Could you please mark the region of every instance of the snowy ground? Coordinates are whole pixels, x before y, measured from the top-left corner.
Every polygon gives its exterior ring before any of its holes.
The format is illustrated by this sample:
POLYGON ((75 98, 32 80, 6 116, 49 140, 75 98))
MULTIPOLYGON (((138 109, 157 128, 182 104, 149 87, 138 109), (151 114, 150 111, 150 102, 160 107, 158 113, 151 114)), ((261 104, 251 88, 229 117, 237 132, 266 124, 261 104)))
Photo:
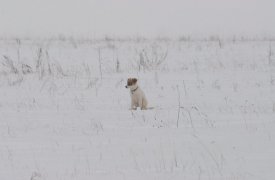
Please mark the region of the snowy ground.
POLYGON ((263 41, 195 41, 140 40, 114 41, 108 39, 100 41, 67 39, 51 40, 9 40, 1 39, 0 45, 0 180, 111 180, 154 180, 181 179, 192 180, 273 180, 275 176, 275 42, 263 41), (124 88, 127 77, 137 77, 140 85, 146 94, 150 106, 155 109, 144 111, 129 111, 130 99, 128 90, 124 88))

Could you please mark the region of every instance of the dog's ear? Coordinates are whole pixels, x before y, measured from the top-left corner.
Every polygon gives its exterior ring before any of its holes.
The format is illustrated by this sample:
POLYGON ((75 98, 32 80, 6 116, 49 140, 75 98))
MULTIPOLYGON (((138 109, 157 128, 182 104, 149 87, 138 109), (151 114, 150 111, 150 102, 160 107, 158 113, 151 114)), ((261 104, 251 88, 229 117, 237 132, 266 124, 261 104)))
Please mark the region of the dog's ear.
POLYGON ((131 86, 132 84, 132 78, 128 78, 127 81, 127 86, 131 86))
POLYGON ((133 78, 133 84, 136 84, 137 80, 136 78, 133 78))

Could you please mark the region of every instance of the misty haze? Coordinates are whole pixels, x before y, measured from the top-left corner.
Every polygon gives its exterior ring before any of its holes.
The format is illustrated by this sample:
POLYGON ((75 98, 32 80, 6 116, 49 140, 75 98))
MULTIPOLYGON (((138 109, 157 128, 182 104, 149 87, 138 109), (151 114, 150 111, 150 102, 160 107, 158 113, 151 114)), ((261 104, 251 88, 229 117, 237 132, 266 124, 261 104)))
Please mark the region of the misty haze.
POLYGON ((275 1, 269 0, 94 0, 23 0, 0 0, 0 180, 7 180, 168 180, 273 180, 275 176, 275 50, 275 1))

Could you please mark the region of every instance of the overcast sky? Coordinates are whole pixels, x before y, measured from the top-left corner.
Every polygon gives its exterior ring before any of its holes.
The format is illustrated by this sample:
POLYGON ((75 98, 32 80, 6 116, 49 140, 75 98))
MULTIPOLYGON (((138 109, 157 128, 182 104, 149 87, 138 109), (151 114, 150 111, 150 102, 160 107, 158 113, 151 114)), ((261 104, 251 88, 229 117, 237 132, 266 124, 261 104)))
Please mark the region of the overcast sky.
POLYGON ((0 36, 12 35, 15 36, 48 36, 60 34, 82 36, 102 36, 106 35, 123 36, 133 36, 137 35, 150 36, 175 36, 187 34, 192 35, 210 35, 212 34, 225 35, 241 34, 246 35, 275 35, 275 0, 0 0, 0 36))

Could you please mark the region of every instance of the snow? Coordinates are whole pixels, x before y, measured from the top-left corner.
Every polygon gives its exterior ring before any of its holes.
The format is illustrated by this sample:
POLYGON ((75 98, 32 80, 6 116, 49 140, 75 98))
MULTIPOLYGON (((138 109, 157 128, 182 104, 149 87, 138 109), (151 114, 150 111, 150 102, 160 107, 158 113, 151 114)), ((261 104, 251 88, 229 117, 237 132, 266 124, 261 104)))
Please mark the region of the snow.
POLYGON ((141 39, 115 40, 108 39, 102 40, 68 39, 24 40, 1 39, 0 47, 0 180, 75 180, 106 179, 152 180, 181 179, 254 180, 270 180, 275 178, 275 130, 275 43, 271 41, 226 40, 214 41, 145 40, 141 39), (146 94, 150 106, 155 109, 144 111, 131 111, 129 92, 124 86, 128 77, 137 77, 140 86, 146 94))

